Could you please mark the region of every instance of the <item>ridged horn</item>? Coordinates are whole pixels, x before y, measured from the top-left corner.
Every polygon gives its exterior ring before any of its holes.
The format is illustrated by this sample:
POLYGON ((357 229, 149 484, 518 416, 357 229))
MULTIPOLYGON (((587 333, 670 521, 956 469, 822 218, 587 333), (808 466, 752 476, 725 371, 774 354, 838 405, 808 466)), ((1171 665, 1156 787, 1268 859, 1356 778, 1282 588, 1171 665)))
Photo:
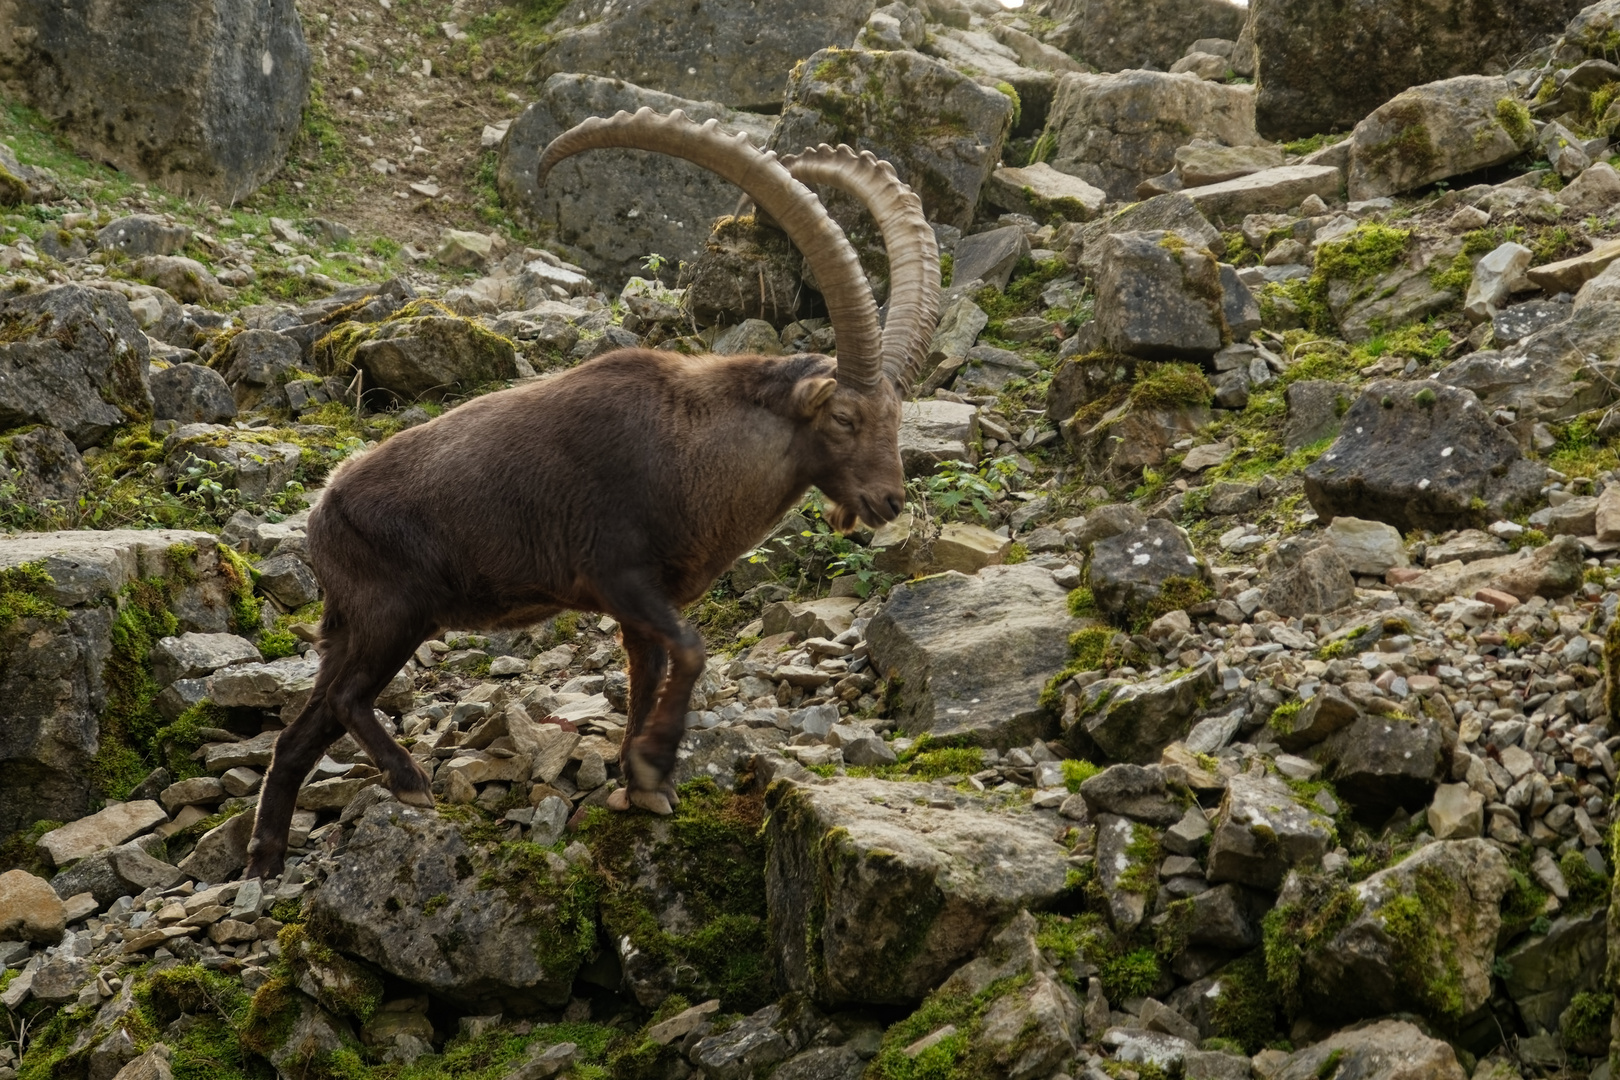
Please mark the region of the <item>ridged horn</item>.
POLYGON ((794 178, 807 185, 824 184, 849 193, 861 201, 874 218, 882 234, 890 265, 890 293, 888 314, 883 330, 884 373, 896 383, 903 397, 908 394, 926 359, 937 326, 941 283, 937 242, 916 194, 899 179, 892 165, 875 157, 870 151, 857 152, 843 143, 835 148, 824 144, 780 160, 794 178))
POLYGON ((812 191, 793 178, 771 152, 758 151, 743 134, 726 135, 712 119, 700 125, 689 119, 680 109, 663 116, 645 106, 633 115, 622 111, 611 118, 591 117, 555 138, 542 152, 536 172, 541 183, 561 160, 587 149, 624 148, 653 151, 688 160, 738 186, 775 220, 809 262, 826 303, 837 341, 839 382, 865 391, 881 383, 885 366, 876 305, 853 248, 812 191))

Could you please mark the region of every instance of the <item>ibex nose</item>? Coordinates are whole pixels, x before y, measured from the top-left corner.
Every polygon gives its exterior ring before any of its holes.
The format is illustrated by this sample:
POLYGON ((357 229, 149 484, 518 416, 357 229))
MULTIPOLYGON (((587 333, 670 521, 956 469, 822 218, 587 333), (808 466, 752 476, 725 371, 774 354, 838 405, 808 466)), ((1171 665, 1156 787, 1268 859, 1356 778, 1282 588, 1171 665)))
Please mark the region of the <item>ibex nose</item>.
POLYGON ((885 504, 890 514, 891 518, 898 517, 904 508, 904 500, 902 495, 896 493, 888 495, 885 500, 885 504))

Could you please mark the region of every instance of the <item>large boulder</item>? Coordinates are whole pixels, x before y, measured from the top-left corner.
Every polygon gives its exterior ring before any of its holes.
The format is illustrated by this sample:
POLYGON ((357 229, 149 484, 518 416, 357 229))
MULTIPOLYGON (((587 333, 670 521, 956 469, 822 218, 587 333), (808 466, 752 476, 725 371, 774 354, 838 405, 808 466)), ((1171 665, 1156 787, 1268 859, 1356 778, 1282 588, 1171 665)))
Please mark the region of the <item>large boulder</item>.
POLYGON ((1439 79, 1507 68, 1546 35, 1556 34, 1583 5, 1581 0, 1401 0, 1395 3, 1330 4, 1314 0, 1257 0, 1252 4, 1249 28, 1259 57, 1257 123, 1267 138, 1292 139, 1329 131, 1350 129, 1380 105, 1409 88, 1439 79))
POLYGON ((1096 748, 1112 760, 1143 765, 1158 760, 1165 747, 1187 736, 1197 713, 1218 685, 1214 664, 1206 662, 1188 671, 1176 670, 1134 682, 1106 678, 1083 689, 1072 714, 1064 713, 1066 742, 1078 756, 1090 756, 1096 748))
POLYGON ((1490 998, 1493 953, 1500 922, 1499 902, 1512 881, 1509 861, 1487 840, 1435 841, 1411 854, 1402 862, 1351 887, 1343 909, 1350 916, 1330 939, 1304 952, 1299 985, 1303 1002, 1309 1014, 1328 1019, 1353 1019, 1404 1010, 1455 1023, 1490 998))
POLYGON ((1128 69, 1167 69, 1186 53, 1189 46, 1201 39, 1238 39, 1247 16, 1242 7, 1224 0, 1152 0, 1147 5, 1108 0, 1059 0, 1051 6, 1051 16, 1062 23, 1052 40, 1061 48, 1104 72, 1128 69))
POLYGON ((1493 421, 1473 392, 1430 381, 1381 380, 1368 385, 1344 417, 1341 432, 1330 448, 1304 471, 1305 492, 1313 508, 1326 522, 1341 514, 1389 523, 1404 532, 1416 528, 1443 530, 1471 524, 1485 513, 1503 517, 1537 499, 1545 468, 1524 458, 1513 437, 1493 421))
POLYGON ((177 363, 150 376, 155 418, 176 421, 180 423, 222 424, 233 420, 237 414, 237 406, 230 386, 219 372, 200 364, 190 363, 177 363))
POLYGON ((1100 188, 1113 199, 1130 200, 1141 181, 1168 172, 1175 165, 1175 151, 1193 139, 1205 139, 1231 146, 1255 145, 1262 141, 1254 129, 1254 88, 1204 81, 1192 75, 1172 75, 1154 71, 1131 70, 1109 75, 1067 74, 1059 82, 1045 133, 1055 144, 1051 165, 1100 188))
MULTIPOLYGON (((1002 145, 1011 129, 1014 107, 1009 96, 979 83, 937 59, 913 51, 880 52, 828 48, 809 57, 789 78, 780 121, 771 135, 769 147, 780 154, 796 153, 809 146, 844 143, 893 163, 899 178, 917 193, 929 220, 965 230, 972 222, 980 191, 1000 157, 1002 145)), ((848 229, 860 218, 824 191, 835 217, 848 229)))
POLYGON ((311 79, 311 56, 293 0, 185 0, 154 7, 102 4, 87 0, 0 0, 0 25, 11 29, 0 46, 0 79, 10 82, 89 156, 182 192, 207 195, 230 204, 251 193, 281 168, 300 125, 311 79))
POLYGON ((321 941, 466 1008, 518 1008, 566 1004, 578 967, 595 949, 594 893, 580 883, 580 871, 561 858, 492 853, 470 844, 455 824, 439 815, 385 799, 364 811, 325 879, 305 900, 309 932, 321 941))
POLYGON ((1052 839, 1052 826, 1024 809, 995 809, 944 788, 901 782, 843 779, 824 785, 774 784, 767 793, 767 895, 781 978, 788 988, 804 991, 823 1006, 916 1003, 958 965, 978 953, 994 931, 1019 910, 1048 907, 1063 893, 1068 873, 1066 848, 1052 839))
POLYGON ((1243 775, 1232 777, 1215 820, 1207 860, 1207 878, 1212 882, 1232 882, 1265 889, 1278 889, 1290 869, 1317 865, 1335 838, 1333 822, 1315 805, 1297 796, 1279 777, 1243 775))
POLYGON ((366 373, 366 383, 398 395, 407 401, 433 400, 518 376, 514 343, 465 318, 430 315, 387 322, 354 350, 354 365, 366 373))
POLYGON ((549 141, 586 118, 649 107, 662 114, 680 108, 697 123, 716 118, 727 131, 745 133, 756 146, 763 145, 771 129, 768 119, 708 101, 690 100, 612 79, 589 75, 555 74, 544 82, 535 101, 512 124, 500 148, 497 182, 504 203, 538 226, 549 228, 570 251, 570 257, 607 288, 617 291, 630 278, 643 273, 643 261, 654 253, 673 263, 696 260, 703 252, 710 221, 734 210, 738 190, 709 171, 680 159, 644 151, 616 149, 593 151, 560 162, 543 186, 536 183, 537 158, 549 141))
POLYGON ((1005 748, 1052 736, 1057 719, 1040 701, 1047 683, 1068 661, 1068 635, 1082 625, 1068 613, 1066 590, 1054 581, 1051 572, 1032 565, 989 566, 972 576, 951 572, 897 586, 866 630, 874 670, 899 690, 892 715, 906 733, 966 737, 981 745, 1005 748))
POLYGON ((232 594, 212 534, 176 530, 123 531, 22 534, 0 538, 0 591, 36 599, 33 611, 0 626, 0 701, 7 702, 0 736, 0 834, 8 835, 41 819, 71 821, 84 815, 99 792, 92 764, 102 747, 99 719, 108 702, 107 666, 114 656, 125 669, 145 663, 146 656, 115 653, 113 623, 124 588, 142 580, 166 581, 167 605, 180 631, 220 632, 227 628, 232 594))
POLYGON ((1584 412, 1605 407, 1619 397, 1610 380, 1620 375, 1620 301, 1594 301, 1576 307, 1571 317, 1544 328, 1500 351, 1483 351, 1466 356, 1437 372, 1436 380, 1473 392, 1486 408, 1512 410, 1526 428, 1535 423, 1570 419, 1584 412))
POLYGON ((1418 86, 1397 95, 1357 124, 1351 138, 1348 196, 1355 201, 1407 192, 1441 179, 1498 165, 1518 157, 1533 144, 1534 133, 1527 111, 1518 103, 1512 86, 1506 78, 1468 75, 1418 86))
POLYGON ((1095 317, 1103 346, 1113 351, 1152 360, 1209 359, 1232 337, 1223 315, 1222 277, 1217 259, 1208 249, 1189 246, 1178 233, 1160 231, 1108 235, 1100 242, 1100 271, 1096 284, 1095 317))
POLYGON ((1328 737, 1319 747, 1315 756, 1328 766, 1337 792, 1351 807, 1358 818, 1370 824, 1380 824, 1399 808, 1412 813, 1430 803, 1440 773, 1445 739, 1439 723, 1427 717, 1408 718, 1370 715, 1361 717, 1328 737))
POLYGON ((876 6, 876 0, 836 0, 807 7, 782 0, 761 3, 750 0, 720 0, 693 8, 687 0, 633 0, 606 8, 595 0, 574 0, 550 23, 550 39, 539 49, 532 77, 539 80, 558 73, 587 72, 609 79, 622 80, 660 92, 760 112, 780 107, 783 75, 798 62, 823 48, 850 45, 876 6))
POLYGON ((75 506, 87 479, 87 473, 79 451, 64 433, 54 428, 41 426, 10 436, 0 437, 0 462, 12 472, 20 501, 36 507, 75 506))
POLYGON ((1196 557, 1186 532, 1172 522, 1152 517, 1137 527, 1095 541, 1087 571, 1087 580, 1098 605, 1104 612, 1135 617, 1146 613, 1163 614, 1153 608, 1157 602, 1167 611, 1212 596, 1210 570, 1196 557))
POLYGON ((1294 1052, 1270 1075, 1273 1080, 1317 1080, 1324 1076, 1377 1077, 1381 1080, 1463 1080, 1468 1075, 1459 1062, 1452 1046, 1444 1040, 1427 1036, 1418 1026, 1403 1020, 1381 1020, 1375 1023, 1336 1033, 1305 1049, 1294 1052))
POLYGON ((152 398, 148 383, 149 344, 130 313, 128 302, 117 293, 73 285, 61 285, 0 301, 0 430, 38 423, 62 430, 80 450, 96 444, 115 427, 152 418, 152 398))

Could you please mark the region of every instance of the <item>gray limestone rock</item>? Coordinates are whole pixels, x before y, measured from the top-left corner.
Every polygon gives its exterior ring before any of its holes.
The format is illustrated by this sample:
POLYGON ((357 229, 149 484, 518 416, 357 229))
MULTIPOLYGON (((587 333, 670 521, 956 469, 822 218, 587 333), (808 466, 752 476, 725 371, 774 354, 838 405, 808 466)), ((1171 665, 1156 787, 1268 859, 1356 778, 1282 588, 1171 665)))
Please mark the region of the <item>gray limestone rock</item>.
POLYGON ((1271 890, 1280 886, 1290 869, 1315 865, 1328 850, 1334 834, 1333 824, 1320 809, 1297 798, 1282 780, 1271 776, 1254 777, 1246 774, 1232 778, 1214 823, 1207 863, 1207 877, 1213 882, 1232 882, 1271 890))
POLYGON ((1150 360, 1208 359, 1223 346, 1223 336, 1231 335, 1223 317, 1223 291, 1219 266, 1211 251, 1188 246, 1178 234, 1168 232, 1116 233, 1100 241, 1101 270, 1097 280, 1096 316, 1103 344, 1109 349, 1150 360))
POLYGON ((203 365, 192 363, 178 363, 150 375, 150 382, 155 418, 176 421, 182 424, 225 424, 237 416, 237 406, 230 386, 219 372, 203 365))
POLYGON ((132 258, 150 255, 177 255, 191 239, 192 231, 189 226, 169 223, 162 218, 150 215, 136 214, 115 220, 100 230, 96 237, 96 248, 102 251, 118 251, 132 258))
POLYGON ((980 951, 994 931, 1021 908, 1042 908, 1062 893, 1068 870, 1065 848, 1051 839, 1050 825, 1017 809, 992 810, 950 798, 949 789, 875 780, 842 779, 828 785, 773 784, 767 795, 769 853, 767 891, 781 977, 788 987, 804 990, 821 1005, 916 1003, 951 970, 980 951), (916 796, 951 800, 954 810, 916 805, 916 796))
POLYGON ((75 285, 58 285, 0 301, 0 430, 38 423, 60 429, 80 450, 100 442, 108 433, 128 422, 152 417, 152 399, 147 377, 149 346, 121 295, 75 285))
POLYGON ((726 131, 745 133, 756 146, 764 144, 771 130, 767 119, 730 109, 713 101, 694 100, 591 74, 556 74, 541 84, 536 100, 513 123, 500 148, 497 181, 504 203, 535 224, 550 228, 570 251, 570 258, 611 291, 643 272, 642 264, 649 253, 657 253, 673 263, 695 261, 704 253, 711 220, 735 210, 738 189, 699 166, 660 154, 629 150, 597 150, 560 162, 543 186, 536 185, 537 158, 549 141, 586 118, 649 107, 662 114, 680 108, 697 123, 716 118, 726 131))
POLYGON ((305 908, 310 924, 344 952, 470 1009, 528 1001, 558 1007, 568 1000, 576 971, 595 945, 594 916, 571 892, 569 864, 557 856, 522 871, 470 847, 454 824, 436 814, 386 800, 367 809, 325 880, 307 895, 305 908), (543 880, 531 891, 526 890, 522 872, 541 874, 543 880), (493 885, 481 884, 486 870, 493 885))
POLYGON ((802 59, 830 46, 849 47, 874 10, 876 0, 833 0, 808 10, 788 2, 754 3, 747 0, 725 0, 693 10, 685 0, 638 0, 606 10, 592 0, 574 0, 551 22, 547 41, 537 52, 537 66, 530 77, 538 82, 559 73, 587 72, 668 94, 757 111, 781 106, 784 74, 802 59))
POLYGON ((1469 75, 1421 85, 1400 93, 1358 123, 1352 135, 1348 190, 1350 200, 1364 200, 1410 191, 1434 181, 1500 164, 1520 156, 1529 146, 1532 132, 1526 120, 1505 120, 1500 101, 1516 102, 1515 91, 1506 78, 1469 75))
POLYGON ((1046 570, 1027 565, 987 567, 972 577, 953 572, 897 586, 866 630, 874 669, 898 681, 898 698, 891 714, 902 731, 936 737, 964 736, 981 745, 1006 748, 1055 734, 1057 719, 1039 701, 1047 683, 1067 662, 1067 636, 1082 625, 1068 614, 1067 593, 1046 570))
POLYGON ((1382 1080, 1463 1080, 1468 1075, 1459 1063, 1453 1047, 1443 1040, 1426 1035, 1415 1025, 1405 1020, 1381 1020, 1375 1023, 1332 1035, 1309 1047, 1290 1054, 1270 1076, 1275 1080, 1315 1080, 1325 1072, 1331 1074, 1337 1069, 1347 1076, 1378 1077, 1382 1080))
MULTIPOLYGON (((983 86, 939 60, 909 51, 882 53, 829 49, 809 56, 789 79, 780 121, 770 137, 770 148, 781 154, 795 153, 810 145, 847 143, 858 151, 867 149, 895 166, 899 178, 918 193, 929 220, 965 230, 971 223, 980 192, 999 156, 1012 123, 1012 100, 992 87, 983 86)), ((823 193, 834 217, 850 232, 859 217, 850 202, 823 193)))
POLYGON ((1441 765, 1443 736, 1439 723, 1424 716, 1409 720, 1368 715, 1361 718, 1328 738, 1316 756, 1329 765, 1337 793, 1353 807, 1357 816, 1368 822, 1384 822, 1397 807, 1413 811, 1429 803, 1441 765))
POLYGON ((1143 763, 1156 761, 1165 747, 1187 735, 1202 701, 1207 699, 1216 686, 1215 665, 1206 662, 1187 672, 1172 671, 1131 683, 1108 678, 1083 689, 1073 715, 1064 715, 1065 740, 1076 753, 1089 753, 1094 745, 1116 761, 1143 763))
POLYGON ((1201 39, 1236 39, 1244 28, 1245 9, 1224 0, 1197 0, 1191 3, 1156 0, 1144 5, 1122 3, 1117 0, 1061 0, 1052 6, 1052 17, 1061 22, 1052 42, 1103 72, 1135 68, 1166 70, 1186 53, 1189 45, 1201 39))
POLYGON ((124 587, 144 578, 175 576, 177 559, 187 583, 178 585, 172 606, 184 631, 223 631, 229 609, 229 586, 221 574, 215 538, 207 533, 173 530, 123 530, 102 532, 24 533, 0 538, 0 570, 38 562, 52 581, 47 598, 66 609, 64 619, 21 618, 0 629, 0 700, 6 701, 6 737, 0 741, 0 788, 9 794, 0 801, 0 829, 9 834, 42 819, 71 821, 87 812, 95 787, 91 763, 100 749, 99 720, 107 701, 103 667, 112 651, 113 606, 124 587))
POLYGON ((1228 86, 1187 76, 1142 70, 1130 70, 1110 75, 1067 74, 1060 79, 1049 117, 1046 134, 1056 140, 1051 166, 1103 189, 1113 199, 1130 200, 1141 181, 1168 172, 1175 163, 1175 151, 1198 137, 1233 146, 1255 145, 1262 141, 1254 129, 1254 89, 1228 86))
POLYGON ((1351 919, 1319 948, 1306 950, 1299 984, 1306 1011, 1325 1020, 1346 1020, 1389 1013, 1392 1008, 1455 1018, 1466 1015, 1489 999, 1491 988, 1491 962, 1500 921, 1498 906, 1511 881, 1509 862, 1489 841, 1476 839, 1434 842, 1416 851, 1398 864, 1348 888, 1353 900, 1351 919))
POLYGON ((1305 491, 1312 506, 1325 521, 1342 514, 1389 523, 1404 532, 1414 528, 1446 529, 1471 524, 1483 513, 1509 514, 1517 507, 1532 504, 1538 496, 1545 469, 1525 459, 1513 437, 1494 422, 1473 392, 1436 382, 1383 380, 1367 385, 1345 416, 1342 429, 1333 446, 1304 471, 1305 491))
POLYGON ((10 0, 0 5, 0 23, 16 31, 0 48, 0 77, 20 85, 32 104, 89 156, 184 193, 206 194, 228 205, 249 194, 281 168, 300 125, 310 86, 311 56, 293 0, 188 0, 151 9, 78 2, 55 4, 10 0))
POLYGON ((1160 598, 1167 587, 1178 588, 1189 596, 1201 588, 1206 594, 1211 572, 1196 556, 1185 532, 1173 523, 1160 518, 1151 518, 1133 528, 1098 540, 1093 544, 1087 571, 1087 582, 1099 607, 1109 613, 1139 613, 1160 598))

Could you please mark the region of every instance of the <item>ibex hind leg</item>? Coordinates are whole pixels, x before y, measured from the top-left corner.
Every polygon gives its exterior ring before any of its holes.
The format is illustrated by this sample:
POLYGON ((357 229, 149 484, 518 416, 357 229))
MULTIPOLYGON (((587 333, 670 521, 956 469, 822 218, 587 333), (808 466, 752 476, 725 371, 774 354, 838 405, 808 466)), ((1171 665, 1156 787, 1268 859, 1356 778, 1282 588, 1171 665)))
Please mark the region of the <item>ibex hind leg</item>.
POLYGON ((344 647, 323 658, 323 665, 339 664, 329 686, 328 701, 332 714, 351 735, 383 775, 384 782, 400 802, 427 808, 434 806, 428 775, 375 717, 374 708, 377 697, 433 628, 412 624, 408 627, 373 616, 365 626, 347 633, 344 647))
MULTIPOLYGON (((629 693, 628 710, 628 724, 621 747, 620 764, 627 786, 630 782, 632 765, 629 754, 642 734, 647 719, 654 707, 668 668, 668 657, 657 641, 626 625, 623 629, 623 641, 628 660, 629 693)), ((623 787, 611 794, 607 803, 612 810, 625 811, 633 805, 660 812, 665 804, 672 809, 680 804, 672 781, 666 778, 660 786, 656 796, 641 792, 633 802, 631 787, 623 787), (663 805, 656 801, 661 796, 663 805)))
POLYGON ((627 644, 636 636, 656 646, 666 658, 668 670, 643 718, 627 730, 620 756, 627 785, 626 797, 609 802, 625 809, 630 804, 662 815, 673 811, 671 782, 691 691, 704 666, 704 650, 701 636, 681 618, 671 603, 647 582, 626 579, 614 582, 607 598, 609 611, 625 629, 627 644))
POLYGON ((324 683, 318 683, 304 709, 293 723, 278 736, 257 809, 246 874, 247 879, 277 877, 283 869, 289 829, 301 783, 329 745, 342 735, 343 727, 327 706, 324 683))

